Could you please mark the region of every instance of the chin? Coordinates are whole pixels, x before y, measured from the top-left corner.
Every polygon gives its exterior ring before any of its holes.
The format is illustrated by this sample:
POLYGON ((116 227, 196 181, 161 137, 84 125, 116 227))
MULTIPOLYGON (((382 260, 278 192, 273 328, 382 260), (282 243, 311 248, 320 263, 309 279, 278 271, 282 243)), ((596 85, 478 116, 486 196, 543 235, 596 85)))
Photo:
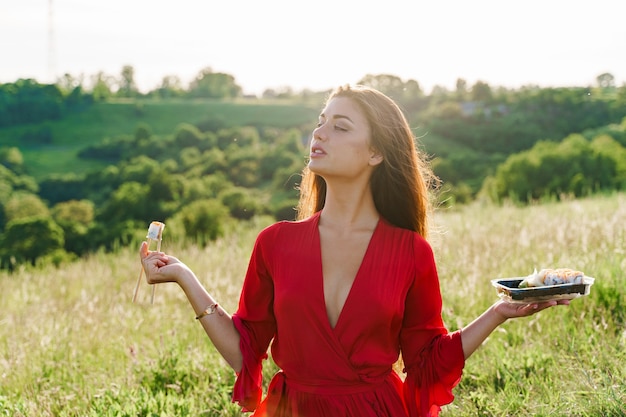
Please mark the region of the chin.
POLYGON ((319 165, 313 161, 309 161, 307 166, 310 171, 314 173, 319 174, 319 165))

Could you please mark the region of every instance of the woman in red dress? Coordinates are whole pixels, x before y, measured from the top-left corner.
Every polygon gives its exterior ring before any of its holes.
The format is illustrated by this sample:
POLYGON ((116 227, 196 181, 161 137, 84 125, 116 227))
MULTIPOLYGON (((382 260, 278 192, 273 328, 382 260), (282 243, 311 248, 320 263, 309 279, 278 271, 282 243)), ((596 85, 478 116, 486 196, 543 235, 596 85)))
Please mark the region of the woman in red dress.
POLYGON ((237 310, 231 317, 202 286, 192 271, 175 257, 148 250, 146 242, 139 250, 149 283, 177 282, 185 293, 212 342, 237 374, 232 398, 256 417, 311 417, 344 416, 365 417, 438 416, 440 407, 453 401, 452 389, 460 380, 465 361, 495 328, 510 318, 530 315, 558 303, 554 302, 521 305, 498 301, 469 325, 456 332, 448 332, 442 320, 440 288, 432 250, 426 239, 428 231, 430 171, 416 148, 410 127, 398 106, 384 94, 367 87, 341 87, 330 95, 311 139, 309 161, 303 172, 297 222, 281 221, 260 231, 252 253, 237 310), (266 397, 262 399, 261 366, 271 345, 272 358, 281 369, 270 382, 266 397), (393 368, 401 353, 406 377, 401 380, 393 368))

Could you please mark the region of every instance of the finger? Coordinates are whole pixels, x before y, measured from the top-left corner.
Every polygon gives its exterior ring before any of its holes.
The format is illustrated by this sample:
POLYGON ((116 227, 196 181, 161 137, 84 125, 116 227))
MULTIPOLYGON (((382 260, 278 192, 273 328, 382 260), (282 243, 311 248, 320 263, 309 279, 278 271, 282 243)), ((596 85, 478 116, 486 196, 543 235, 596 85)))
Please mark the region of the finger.
POLYGON ((557 301, 552 300, 554 301, 550 301, 540 304, 540 306, 542 309, 550 307, 557 305, 557 301))
POLYGON ((533 312, 538 312, 557 305, 557 302, 555 301, 546 301, 548 302, 544 302, 536 304, 533 312))
POLYGON ((529 316, 534 314, 540 311, 544 308, 542 303, 529 303, 525 304, 518 309, 517 315, 520 316, 529 316))
POLYGON ((140 250, 140 255, 142 259, 145 259, 148 255, 149 251, 148 250, 148 245, 146 241, 145 241, 141 243, 140 250))
POLYGON ((523 307, 525 314, 530 315, 530 314, 534 314, 535 312, 539 311, 540 307, 538 304, 534 303, 530 304, 528 304, 523 307))

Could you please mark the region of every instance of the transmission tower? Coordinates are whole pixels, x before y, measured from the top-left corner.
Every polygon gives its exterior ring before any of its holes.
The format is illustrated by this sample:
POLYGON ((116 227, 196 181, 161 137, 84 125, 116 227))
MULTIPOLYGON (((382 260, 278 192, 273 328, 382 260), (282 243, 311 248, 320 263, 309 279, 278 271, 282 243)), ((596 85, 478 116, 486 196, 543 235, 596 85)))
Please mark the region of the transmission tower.
POLYGON ((53 83, 55 82, 56 72, 56 61, 55 28, 54 21, 53 0, 49 0, 48 5, 48 77, 50 82, 53 83))

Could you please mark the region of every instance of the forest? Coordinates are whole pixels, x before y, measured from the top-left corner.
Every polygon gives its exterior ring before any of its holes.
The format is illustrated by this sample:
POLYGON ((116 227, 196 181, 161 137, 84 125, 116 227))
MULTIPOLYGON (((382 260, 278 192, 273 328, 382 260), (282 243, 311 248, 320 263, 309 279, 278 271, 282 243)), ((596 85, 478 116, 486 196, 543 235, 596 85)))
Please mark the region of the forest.
MULTIPOLYGON (((117 77, 99 73, 87 84, 81 78, 66 75, 53 84, 42 84, 26 78, 0 85, 0 269, 13 270, 21 265, 58 264, 101 250, 112 251, 140 240, 151 220, 165 221, 173 239, 203 245, 223 235, 232 224, 265 215, 277 219, 293 219, 300 173, 306 162, 307 143, 327 91, 266 90, 261 97, 244 97, 233 76, 204 68, 187 87, 176 77, 165 77, 160 87, 142 94, 135 86, 133 67, 125 66, 117 77)), ((441 184, 433 193, 443 207, 453 207, 481 199, 498 204, 508 202, 523 205, 538 201, 576 198, 626 189, 626 85, 616 86, 612 74, 599 74, 594 86, 505 89, 480 81, 472 85, 459 78, 453 91, 438 86, 426 94, 415 79, 403 80, 391 74, 366 74, 359 82, 379 89, 399 102, 412 126, 421 151, 427 155, 441 184)))

